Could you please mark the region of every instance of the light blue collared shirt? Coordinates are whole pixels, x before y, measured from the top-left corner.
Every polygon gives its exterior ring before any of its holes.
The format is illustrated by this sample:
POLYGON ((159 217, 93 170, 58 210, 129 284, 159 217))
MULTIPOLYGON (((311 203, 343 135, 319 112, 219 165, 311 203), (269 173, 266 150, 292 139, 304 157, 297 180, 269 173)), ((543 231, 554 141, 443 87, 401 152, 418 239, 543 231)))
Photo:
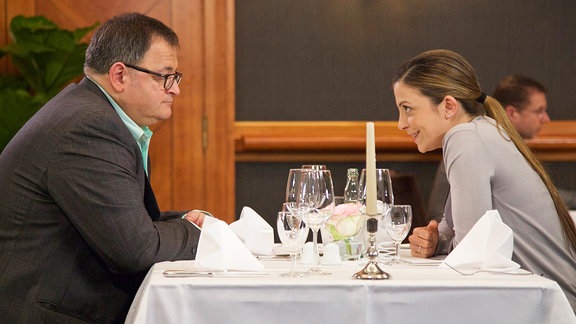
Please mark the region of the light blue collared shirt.
POLYGON ((141 127, 136 124, 123 110, 115 101, 98 83, 91 79, 87 75, 87 78, 96 84, 101 90, 105 95, 111 104, 138 144, 141 151, 143 161, 143 165, 146 173, 148 174, 148 150, 150 141, 153 133, 148 126, 141 127))

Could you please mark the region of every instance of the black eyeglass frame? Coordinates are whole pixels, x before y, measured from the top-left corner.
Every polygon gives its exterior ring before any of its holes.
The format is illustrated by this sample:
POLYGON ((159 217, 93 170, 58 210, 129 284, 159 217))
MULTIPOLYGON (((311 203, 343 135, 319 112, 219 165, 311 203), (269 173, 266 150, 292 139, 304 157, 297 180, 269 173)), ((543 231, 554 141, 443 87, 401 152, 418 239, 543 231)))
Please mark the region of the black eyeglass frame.
POLYGON ((182 73, 178 72, 176 72, 168 74, 163 74, 159 73, 137 66, 131 64, 123 63, 126 66, 133 69, 149 74, 164 78, 164 89, 169 90, 173 85, 175 81, 178 85, 180 82, 182 77, 182 73), (171 76, 172 81, 168 85, 168 81, 171 76))

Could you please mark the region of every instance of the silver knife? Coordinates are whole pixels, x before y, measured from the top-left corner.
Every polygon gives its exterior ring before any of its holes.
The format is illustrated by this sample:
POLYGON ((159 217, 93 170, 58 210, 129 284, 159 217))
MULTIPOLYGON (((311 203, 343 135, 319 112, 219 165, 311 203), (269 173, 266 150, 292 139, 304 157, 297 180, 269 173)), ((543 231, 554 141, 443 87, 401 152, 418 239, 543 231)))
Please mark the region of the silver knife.
POLYGON ((270 273, 260 272, 224 272, 202 271, 180 270, 165 270, 163 273, 164 276, 169 278, 178 277, 253 277, 266 276, 270 273))

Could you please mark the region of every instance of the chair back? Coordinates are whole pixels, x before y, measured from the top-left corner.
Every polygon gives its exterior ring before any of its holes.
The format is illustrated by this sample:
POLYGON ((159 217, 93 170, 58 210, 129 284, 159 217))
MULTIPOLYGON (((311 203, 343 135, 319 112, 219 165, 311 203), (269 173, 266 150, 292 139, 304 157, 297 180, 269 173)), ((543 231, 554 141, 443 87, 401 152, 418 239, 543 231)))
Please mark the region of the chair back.
POLYGON ((421 191, 414 174, 408 173, 391 172, 391 177, 394 195, 394 204, 404 204, 412 206, 413 218, 411 228, 409 233, 404 241, 406 244, 408 241, 407 237, 411 235, 414 228, 428 225, 428 214, 421 191))

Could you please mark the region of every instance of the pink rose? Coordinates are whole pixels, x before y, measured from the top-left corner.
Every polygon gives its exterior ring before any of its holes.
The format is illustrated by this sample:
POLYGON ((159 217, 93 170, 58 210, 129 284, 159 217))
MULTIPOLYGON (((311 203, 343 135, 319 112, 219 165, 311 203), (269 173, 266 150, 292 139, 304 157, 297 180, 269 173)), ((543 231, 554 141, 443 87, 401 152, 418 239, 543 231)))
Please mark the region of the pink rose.
POLYGON ((344 203, 346 204, 341 204, 334 207, 333 214, 326 223, 326 227, 332 236, 334 240, 339 240, 346 239, 358 233, 362 227, 362 216, 360 210, 361 204, 357 203, 344 203))

